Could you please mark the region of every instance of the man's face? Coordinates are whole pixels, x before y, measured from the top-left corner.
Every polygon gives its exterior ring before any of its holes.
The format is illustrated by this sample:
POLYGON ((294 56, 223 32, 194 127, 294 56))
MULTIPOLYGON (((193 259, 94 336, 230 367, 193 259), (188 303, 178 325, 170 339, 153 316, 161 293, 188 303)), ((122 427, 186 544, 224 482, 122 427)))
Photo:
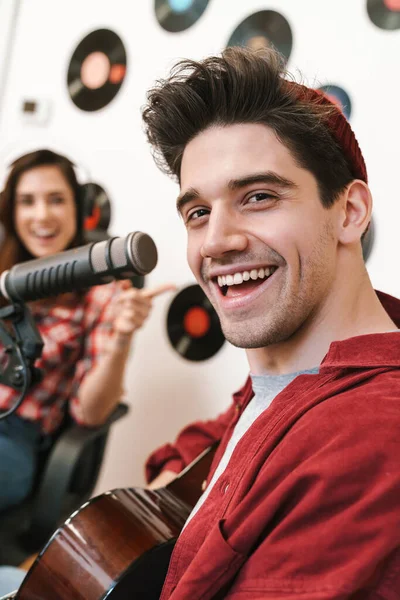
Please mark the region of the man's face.
POLYGON ((323 318, 322 307, 329 294, 335 277, 337 242, 335 237, 336 205, 328 210, 322 206, 315 178, 310 172, 298 166, 289 151, 268 127, 258 124, 238 124, 230 126, 209 128, 194 138, 185 148, 181 169, 181 193, 177 204, 187 229, 188 238, 187 257, 193 273, 217 312, 226 338, 235 345, 246 348, 257 348, 286 341, 311 319, 323 318))

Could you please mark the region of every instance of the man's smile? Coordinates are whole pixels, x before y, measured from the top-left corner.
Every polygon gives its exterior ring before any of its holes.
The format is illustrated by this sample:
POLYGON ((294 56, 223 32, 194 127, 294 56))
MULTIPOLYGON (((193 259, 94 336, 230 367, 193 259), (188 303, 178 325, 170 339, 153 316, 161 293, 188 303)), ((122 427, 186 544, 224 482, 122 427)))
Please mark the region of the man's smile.
POLYGON ((224 275, 218 275, 211 278, 211 280, 217 301, 222 310, 232 310, 246 307, 259 298, 259 296, 265 292, 276 278, 275 274, 278 270, 278 266, 267 266, 241 270, 236 270, 231 267, 231 272, 224 275))

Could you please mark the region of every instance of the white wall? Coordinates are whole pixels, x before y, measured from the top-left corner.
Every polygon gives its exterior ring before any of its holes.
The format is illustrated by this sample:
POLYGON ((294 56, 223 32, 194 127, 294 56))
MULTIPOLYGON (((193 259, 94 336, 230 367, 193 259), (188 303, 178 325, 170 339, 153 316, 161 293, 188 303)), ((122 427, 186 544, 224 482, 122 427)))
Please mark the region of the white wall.
POLYGON ((10 62, 10 53, 12 50, 14 38, 16 34, 16 21, 18 14, 19 0, 0 0, 0 115, 1 113, 3 96, 6 88, 7 77, 9 72, 10 62))
MULTIPOLYGON (((119 235, 138 229, 153 235, 159 250, 159 265, 147 280, 150 285, 172 280, 182 287, 194 281, 185 262, 185 233, 173 206, 177 187, 155 168, 143 135, 139 108, 145 102, 145 93, 157 77, 165 75, 176 57, 198 58, 222 50, 235 26, 251 13, 264 9, 280 10, 293 29, 294 43, 288 69, 300 69, 311 84, 331 82, 344 87, 350 93, 353 108, 351 121, 365 156, 375 199, 376 243, 368 265, 372 279, 377 288, 400 296, 400 280, 397 267, 400 206, 397 178, 399 161, 398 144, 400 129, 398 114, 400 31, 384 32, 368 21, 364 0, 336 0, 333 11, 330 3, 313 0, 245 0, 212 0, 204 14, 195 26, 179 34, 170 34, 161 29, 153 15, 153 0, 100 2, 96 0, 21 0, 16 42, 14 46, 0 123, 0 160, 37 145, 51 144, 57 150, 66 152, 89 171, 93 179, 107 189, 113 201, 112 233, 119 235), (114 29, 124 41, 128 56, 128 72, 121 91, 110 105, 95 113, 80 112, 71 101, 66 91, 66 73, 70 57, 77 44, 89 31, 104 27, 114 29), (27 98, 47 101, 50 110, 46 125, 27 125, 21 117, 21 101, 27 98)), ((131 411, 129 417, 115 427, 97 490, 142 483, 143 461, 152 449, 173 437, 182 426, 193 419, 211 417, 228 405, 231 393, 241 385, 246 375, 246 363, 243 352, 227 345, 211 360, 194 364, 181 358, 170 348, 165 331, 166 314, 171 300, 170 296, 157 299, 151 321, 137 337, 126 380, 131 411)))

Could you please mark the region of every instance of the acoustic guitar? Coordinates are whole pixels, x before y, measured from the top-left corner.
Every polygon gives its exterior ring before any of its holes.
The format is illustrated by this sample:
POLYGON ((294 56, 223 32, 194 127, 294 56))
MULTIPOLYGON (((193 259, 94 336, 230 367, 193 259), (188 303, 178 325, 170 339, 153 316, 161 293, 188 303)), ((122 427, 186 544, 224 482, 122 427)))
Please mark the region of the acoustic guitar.
POLYGON ((29 570, 19 590, 1 600, 120 600, 159 600, 174 544, 190 513, 202 492, 202 484, 209 471, 216 448, 208 448, 172 482, 165 487, 155 490, 132 488, 113 490, 92 499, 77 511, 54 533, 29 570))

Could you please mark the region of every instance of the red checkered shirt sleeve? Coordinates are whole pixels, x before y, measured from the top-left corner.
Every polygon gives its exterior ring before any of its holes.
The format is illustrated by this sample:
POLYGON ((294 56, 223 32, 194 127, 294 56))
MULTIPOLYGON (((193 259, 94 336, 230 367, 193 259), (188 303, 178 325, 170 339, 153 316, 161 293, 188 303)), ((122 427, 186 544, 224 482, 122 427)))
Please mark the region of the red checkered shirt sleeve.
POLYGON ((83 354, 81 358, 77 363, 70 397, 69 408, 70 413, 76 422, 82 425, 85 425, 81 417, 79 395, 79 389, 85 377, 96 365, 106 351, 113 328, 114 311, 113 304, 119 289, 116 283, 112 283, 104 286, 98 286, 91 289, 86 296, 85 308, 84 325, 86 334, 83 346, 83 354))

